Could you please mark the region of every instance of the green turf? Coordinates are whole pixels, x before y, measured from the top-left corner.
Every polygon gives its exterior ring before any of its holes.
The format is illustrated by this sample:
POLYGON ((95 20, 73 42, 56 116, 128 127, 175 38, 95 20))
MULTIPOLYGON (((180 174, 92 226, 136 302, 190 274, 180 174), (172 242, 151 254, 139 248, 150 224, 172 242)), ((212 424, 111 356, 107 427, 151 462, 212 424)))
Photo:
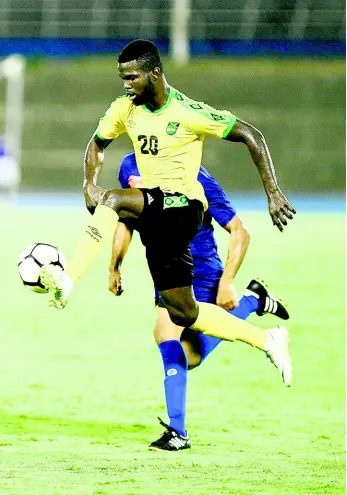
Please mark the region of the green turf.
MULTIPOLYGON (((67 308, 60 313, 46 307, 46 296, 31 293, 21 285, 16 270, 16 257, 26 245, 36 241, 57 243, 69 257, 85 215, 83 210, 75 208, 47 209, 0 206, 2 238, 1 249, 0 406, 0 495, 25 495, 164 495, 345 494, 345 394, 344 364, 345 360, 344 215, 299 214, 284 234, 275 231, 265 213, 247 213, 243 215, 252 232, 252 242, 247 260, 240 273, 237 284, 238 290, 254 275, 264 276, 272 290, 288 300, 292 315, 290 322, 295 379, 292 389, 284 388, 276 369, 266 364, 260 352, 241 343, 223 344, 199 369, 189 373, 188 412, 187 424, 194 447, 188 452, 163 454, 146 451, 146 445, 162 431, 156 420, 157 414, 165 420, 160 357, 151 335, 155 314, 152 306, 153 294, 141 247, 136 239, 123 266, 125 293, 118 299, 107 291, 108 253, 104 253, 76 289, 67 308)), ((262 326, 277 324, 273 317, 254 318, 262 326)), ((224 254, 226 249, 224 232, 217 232, 224 254)))

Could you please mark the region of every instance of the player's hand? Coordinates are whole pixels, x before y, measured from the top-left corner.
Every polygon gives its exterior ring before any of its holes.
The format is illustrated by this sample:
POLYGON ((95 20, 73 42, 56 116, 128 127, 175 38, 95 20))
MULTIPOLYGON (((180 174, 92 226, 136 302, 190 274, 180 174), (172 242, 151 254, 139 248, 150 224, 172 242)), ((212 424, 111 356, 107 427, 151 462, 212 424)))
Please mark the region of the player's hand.
POLYGON ((106 190, 103 188, 99 186, 97 186, 93 184, 88 184, 83 187, 83 188, 86 206, 89 212, 92 214, 94 213, 95 209, 99 202, 102 196, 106 190))
POLYGON ((119 296, 123 293, 123 289, 121 283, 121 276, 120 271, 114 268, 110 268, 109 275, 109 289, 114 295, 119 296))
POLYGON ((239 306, 238 298, 237 295, 236 290, 232 281, 223 279, 223 275, 220 280, 218 289, 217 298, 217 305, 221 307, 227 311, 230 311, 235 308, 239 306))
POLYGON ((287 219, 292 219, 296 211, 281 191, 278 189, 268 195, 268 200, 269 212, 272 219, 274 225, 282 232, 283 230, 283 226, 287 226, 287 219))

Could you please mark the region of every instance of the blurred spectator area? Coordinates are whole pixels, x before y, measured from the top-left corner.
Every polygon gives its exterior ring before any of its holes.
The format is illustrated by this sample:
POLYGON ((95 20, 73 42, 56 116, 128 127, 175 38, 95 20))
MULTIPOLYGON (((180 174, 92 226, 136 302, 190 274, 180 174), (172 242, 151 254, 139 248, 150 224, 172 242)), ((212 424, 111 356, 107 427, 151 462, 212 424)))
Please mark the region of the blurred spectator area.
MULTIPOLYGON (((145 37, 155 39, 161 38, 168 39, 170 30, 170 16, 173 3, 169 0, 8 0, 0 0, 0 37, 7 38, 33 37, 38 38, 126 38, 145 37)), ((189 35, 192 40, 219 39, 249 40, 253 39, 324 40, 345 40, 345 0, 191 0, 190 29, 189 35)))

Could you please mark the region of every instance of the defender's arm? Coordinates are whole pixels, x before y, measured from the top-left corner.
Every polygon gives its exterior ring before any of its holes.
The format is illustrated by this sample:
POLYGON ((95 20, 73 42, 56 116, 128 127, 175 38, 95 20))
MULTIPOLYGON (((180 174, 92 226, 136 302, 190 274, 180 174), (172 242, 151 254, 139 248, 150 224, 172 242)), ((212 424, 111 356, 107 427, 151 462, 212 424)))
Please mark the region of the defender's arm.
POLYGON ((121 284, 121 279, 120 268, 123 260, 130 244, 132 238, 133 230, 131 227, 122 222, 119 222, 116 230, 114 236, 112 247, 112 252, 110 265, 109 272, 109 290, 118 296, 122 294, 123 290, 121 284))
POLYGON ((287 224, 287 218, 292 219, 296 211, 281 191, 277 183, 275 171, 269 151, 264 137, 260 131, 253 126, 239 119, 237 119, 231 130, 225 139, 232 142, 242 142, 247 146, 253 161, 259 172, 268 198, 269 212, 274 225, 276 225, 280 231, 283 231, 283 226, 287 224))
POLYGON ((234 284, 234 279, 238 270, 242 263, 248 248, 250 238, 250 234, 240 218, 236 214, 229 223, 224 228, 230 235, 228 254, 224 270, 219 283, 217 298, 217 304, 225 309, 229 311, 238 306, 238 300, 234 284))

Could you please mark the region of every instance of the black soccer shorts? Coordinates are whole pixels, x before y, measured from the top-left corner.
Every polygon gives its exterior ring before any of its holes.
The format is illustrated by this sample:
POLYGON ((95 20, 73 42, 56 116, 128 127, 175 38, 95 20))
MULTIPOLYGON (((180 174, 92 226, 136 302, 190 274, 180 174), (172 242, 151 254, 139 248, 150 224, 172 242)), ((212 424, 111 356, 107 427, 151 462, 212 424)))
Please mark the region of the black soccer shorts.
POLYGON ((143 211, 138 219, 138 228, 142 243, 146 248, 146 255, 148 264, 154 284, 158 291, 162 291, 174 288, 192 285, 193 275, 193 262, 190 249, 190 243, 198 232, 202 224, 204 212, 202 203, 198 200, 192 200, 180 193, 174 193, 164 192, 159 187, 151 189, 141 189, 145 202, 143 211))

